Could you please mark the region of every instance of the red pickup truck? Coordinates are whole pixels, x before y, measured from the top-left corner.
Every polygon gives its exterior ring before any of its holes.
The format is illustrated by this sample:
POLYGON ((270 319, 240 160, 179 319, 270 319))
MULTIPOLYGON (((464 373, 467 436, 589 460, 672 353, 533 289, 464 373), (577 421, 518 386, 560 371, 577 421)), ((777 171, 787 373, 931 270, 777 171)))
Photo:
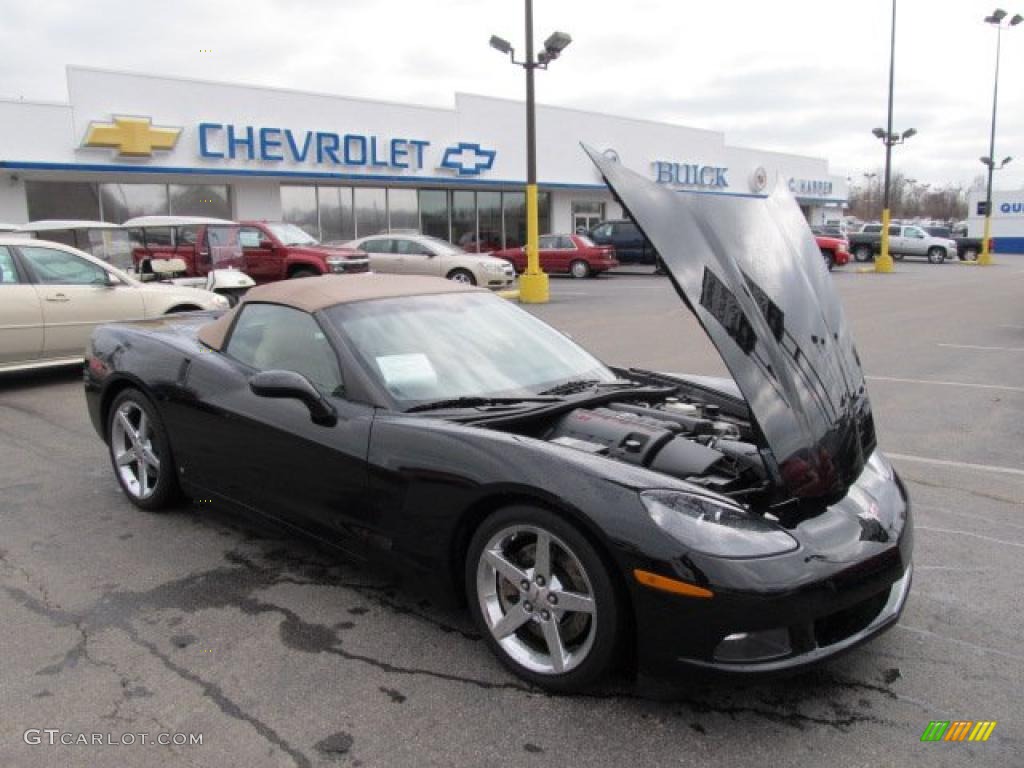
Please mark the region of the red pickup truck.
POLYGON ((314 276, 324 274, 344 274, 366 272, 369 268, 369 255, 357 249, 323 245, 296 225, 284 222, 258 221, 241 221, 239 238, 244 255, 244 271, 258 283, 267 282, 289 278, 314 276))

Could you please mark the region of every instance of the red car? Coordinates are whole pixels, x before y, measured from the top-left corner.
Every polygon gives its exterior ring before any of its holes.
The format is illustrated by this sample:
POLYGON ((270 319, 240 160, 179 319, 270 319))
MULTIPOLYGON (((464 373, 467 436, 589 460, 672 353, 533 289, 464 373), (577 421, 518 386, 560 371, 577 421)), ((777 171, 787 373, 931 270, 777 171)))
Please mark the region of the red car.
POLYGON ((842 266, 846 264, 850 261, 849 244, 847 240, 841 238, 825 235, 815 234, 816 241, 829 270, 831 271, 834 266, 842 266))
MULTIPOLYGON (((547 273, 567 273, 577 278, 594 277, 600 273, 619 266, 613 247, 608 245, 596 245, 586 236, 571 234, 552 234, 539 237, 539 257, 542 270, 547 273)), ((527 259, 526 246, 519 248, 509 248, 493 252, 492 256, 505 259, 511 262, 517 272, 525 272, 527 259)))

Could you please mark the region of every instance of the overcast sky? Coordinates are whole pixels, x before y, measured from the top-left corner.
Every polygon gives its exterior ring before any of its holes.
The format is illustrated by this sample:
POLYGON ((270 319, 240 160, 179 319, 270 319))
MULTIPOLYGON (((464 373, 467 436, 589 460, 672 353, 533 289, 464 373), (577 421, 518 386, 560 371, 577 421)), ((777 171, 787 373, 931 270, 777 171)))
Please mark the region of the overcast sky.
MULTIPOLYGON (((688 0, 534 0, 537 42, 556 29, 571 33, 574 43, 538 80, 538 102, 725 131, 729 144, 827 157, 834 172, 859 178, 883 163, 883 149, 869 131, 886 123, 890 0, 733 0, 729 3, 688 0)), ((151 3, 146 0, 91 0, 87 2, 0 0, 0 97, 66 101, 65 64, 73 64, 273 86, 450 107, 456 91, 522 99, 524 77, 487 46, 490 34, 498 34, 523 47, 523 3, 519 0, 250 0, 238 3, 204 0, 151 3)), ((994 9, 993 0, 898 0, 895 129, 916 128, 920 134, 894 150, 895 168, 922 182, 968 184, 984 170, 978 158, 988 153, 996 31, 981 20, 994 9)), ((997 174, 996 187, 1024 187, 1024 23, 1004 34, 996 156, 1016 155, 1016 161, 997 174)), ((1024 14, 1024 0, 1005 9, 1024 14)))

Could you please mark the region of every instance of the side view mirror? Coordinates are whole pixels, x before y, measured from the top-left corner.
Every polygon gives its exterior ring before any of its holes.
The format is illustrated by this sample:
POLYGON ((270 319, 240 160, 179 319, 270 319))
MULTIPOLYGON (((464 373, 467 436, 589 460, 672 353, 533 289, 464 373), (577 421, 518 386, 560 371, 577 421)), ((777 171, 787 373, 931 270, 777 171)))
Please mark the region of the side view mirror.
POLYGON ((336 410, 304 375, 288 370, 267 370, 255 374, 249 380, 250 390, 259 397, 299 399, 306 406, 314 423, 323 426, 333 426, 338 422, 336 410))

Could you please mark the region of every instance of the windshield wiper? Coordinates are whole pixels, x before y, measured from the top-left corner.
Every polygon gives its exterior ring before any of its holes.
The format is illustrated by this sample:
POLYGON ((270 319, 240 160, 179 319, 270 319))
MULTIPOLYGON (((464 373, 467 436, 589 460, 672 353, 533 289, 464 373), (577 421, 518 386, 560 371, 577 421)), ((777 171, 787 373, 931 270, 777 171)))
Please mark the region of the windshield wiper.
POLYGON ((528 402, 539 402, 544 403, 561 401, 559 397, 497 397, 466 396, 462 397, 439 400, 419 404, 406 409, 405 413, 409 413, 452 408, 469 408, 496 405, 513 405, 528 402))
POLYGON ((634 387, 643 386, 638 382, 628 380, 618 379, 613 381, 605 382, 595 379, 578 379, 567 381, 540 392, 539 395, 555 395, 570 394, 593 388, 617 388, 634 387))

